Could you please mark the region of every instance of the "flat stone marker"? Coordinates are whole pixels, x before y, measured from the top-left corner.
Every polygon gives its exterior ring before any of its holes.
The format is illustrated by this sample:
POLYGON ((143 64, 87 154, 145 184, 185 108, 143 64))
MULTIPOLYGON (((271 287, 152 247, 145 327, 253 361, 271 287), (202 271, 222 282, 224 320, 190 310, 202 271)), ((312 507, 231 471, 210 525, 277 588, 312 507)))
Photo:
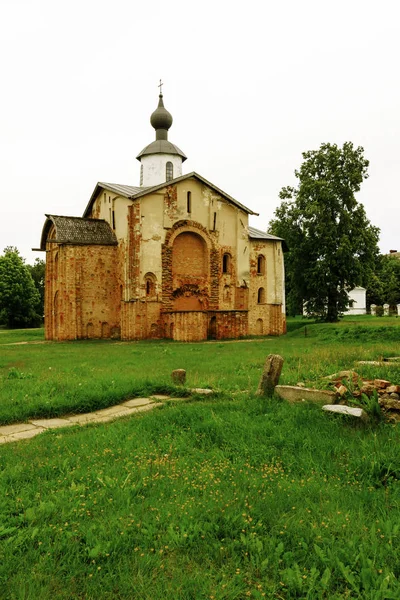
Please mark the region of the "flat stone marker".
POLYGON ((209 395, 213 393, 213 390, 205 388, 194 388, 190 390, 193 393, 201 395, 209 395))
POLYGON ((359 418, 363 421, 367 421, 368 417, 367 413, 361 408, 350 407, 345 405, 323 405, 322 410, 333 413, 351 416, 354 417, 359 418))
POLYGON ((275 392, 279 397, 292 403, 308 401, 310 402, 325 403, 330 400, 333 401, 337 398, 334 392, 294 386, 289 386, 279 385, 275 387, 275 392))
POLYGON ((184 385, 186 381, 186 370, 182 369, 177 369, 173 371, 172 371, 171 375, 173 383, 179 385, 184 385))
POLYGON ((271 396, 273 393, 275 388, 278 384, 282 369, 283 363, 283 358, 279 355, 271 354, 267 356, 263 371, 256 394, 256 395, 261 396, 271 396))

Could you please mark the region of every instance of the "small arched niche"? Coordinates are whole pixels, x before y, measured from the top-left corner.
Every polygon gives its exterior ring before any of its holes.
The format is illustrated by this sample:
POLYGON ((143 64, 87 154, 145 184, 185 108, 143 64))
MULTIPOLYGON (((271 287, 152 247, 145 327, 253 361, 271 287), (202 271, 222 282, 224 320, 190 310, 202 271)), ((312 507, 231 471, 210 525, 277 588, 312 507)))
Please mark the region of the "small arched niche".
POLYGON ((265 302, 265 289, 262 287, 258 289, 257 300, 258 304, 264 304, 265 302))
POLYGON ((156 277, 154 273, 148 272, 144 277, 145 289, 145 293, 147 298, 151 298, 155 296, 156 294, 156 281, 157 281, 156 277))

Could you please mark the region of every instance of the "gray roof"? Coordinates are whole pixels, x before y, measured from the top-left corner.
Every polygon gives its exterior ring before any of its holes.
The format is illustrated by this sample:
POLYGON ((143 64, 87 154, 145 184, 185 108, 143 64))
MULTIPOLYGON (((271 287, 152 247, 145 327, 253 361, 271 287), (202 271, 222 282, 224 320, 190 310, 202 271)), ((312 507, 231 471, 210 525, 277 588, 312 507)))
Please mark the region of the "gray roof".
POLYGON ((48 234, 53 223, 57 232, 52 242, 61 244, 80 245, 117 245, 117 239, 109 224, 105 220, 53 215, 46 215, 47 219, 43 228, 41 242, 41 249, 45 251, 48 234))
POLYGON ((120 194, 124 196, 131 197, 137 193, 143 191, 144 187, 115 184, 107 183, 103 182, 99 182, 97 185, 108 190, 113 191, 120 194))
POLYGON ((166 187, 180 182, 190 178, 195 178, 212 189, 231 203, 248 214, 259 215, 240 203, 232 197, 210 182, 195 172, 192 172, 188 174, 154 186, 146 187, 137 187, 117 184, 113 184, 102 182, 97 183, 86 208, 83 215, 85 217, 89 213, 93 203, 101 189, 113 191, 129 199, 133 200, 166 187))
POLYGON ((270 240, 283 241, 283 238, 278 237, 263 231, 257 229, 252 227, 248 227, 249 233, 249 237, 252 239, 263 239, 270 240))
POLYGON ((152 142, 148 145, 140 152, 136 158, 140 161, 140 158, 145 155, 160 154, 165 154, 178 155, 182 157, 182 163, 188 158, 186 156, 178 147, 167 140, 161 140, 161 139, 152 142))
POLYGON ((281 241, 282 243, 282 248, 284 252, 285 252, 289 250, 287 245, 284 239, 265 232, 252 227, 248 227, 249 234, 249 238, 253 240, 262 240, 277 241, 281 241))

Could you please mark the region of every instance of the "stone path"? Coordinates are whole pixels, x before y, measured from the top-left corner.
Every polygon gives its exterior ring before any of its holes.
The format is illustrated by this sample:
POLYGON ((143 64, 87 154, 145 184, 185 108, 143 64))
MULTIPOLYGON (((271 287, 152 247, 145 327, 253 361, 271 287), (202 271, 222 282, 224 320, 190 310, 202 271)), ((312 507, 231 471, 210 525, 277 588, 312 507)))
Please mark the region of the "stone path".
POLYGON ((155 395, 148 398, 135 398, 124 402, 118 405, 90 413, 81 414, 66 416, 61 418, 41 419, 33 419, 25 423, 20 423, 4 426, 0 426, 0 444, 31 438, 49 429, 68 427, 77 425, 82 426, 93 423, 102 423, 110 421, 133 414, 151 410, 162 405, 162 401, 168 400, 179 401, 187 400, 190 398, 174 398, 164 395, 155 395))

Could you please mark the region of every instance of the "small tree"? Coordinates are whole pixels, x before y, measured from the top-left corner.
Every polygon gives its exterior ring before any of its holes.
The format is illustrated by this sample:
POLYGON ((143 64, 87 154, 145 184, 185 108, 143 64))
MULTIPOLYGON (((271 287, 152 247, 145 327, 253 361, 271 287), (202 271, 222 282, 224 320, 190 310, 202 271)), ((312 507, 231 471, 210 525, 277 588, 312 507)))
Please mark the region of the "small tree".
POLYGON ((288 305, 296 307, 304 305, 309 315, 316 315, 326 321, 336 321, 349 304, 348 291, 354 287, 364 283, 372 271, 378 250, 379 230, 371 225, 366 216, 363 206, 356 201, 355 193, 359 191, 362 181, 367 178, 368 161, 364 157, 362 147, 354 148, 352 143, 346 142, 341 149, 335 144, 322 144, 319 150, 303 152, 304 162, 295 174, 299 182, 297 188, 285 187, 280 191, 281 204, 275 212, 275 217, 270 223, 270 232, 285 239, 289 247, 289 252, 285 257, 288 289, 288 305))
POLYGON ((41 259, 36 258, 33 265, 27 265, 33 280, 36 288, 39 293, 40 297, 40 304, 38 308, 38 311, 42 316, 44 312, 44 298, 45 276, 45 261, 41 259))
POLYGON ((6 247, 3 256, 0 256, 0 321, 11 328, 26 327, 34 327, 39 325, 41 321, 41 317, 38 311, 40 304, 40 295, 36 288, 30 272, 23 259, 15 247, 6 247))

